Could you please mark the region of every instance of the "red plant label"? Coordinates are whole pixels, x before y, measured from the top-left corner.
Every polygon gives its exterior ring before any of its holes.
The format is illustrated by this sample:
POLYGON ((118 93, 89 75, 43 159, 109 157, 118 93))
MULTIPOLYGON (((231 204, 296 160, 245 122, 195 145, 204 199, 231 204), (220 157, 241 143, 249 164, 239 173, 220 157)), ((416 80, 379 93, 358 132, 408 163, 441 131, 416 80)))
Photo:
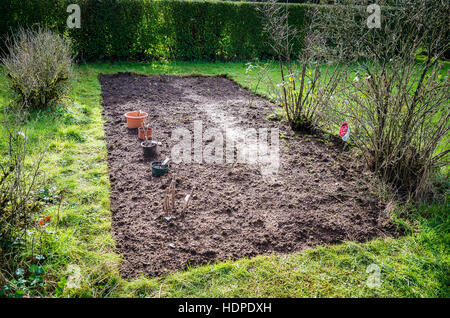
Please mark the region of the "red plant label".
POLYGON ((343 137, 347 134, 348 128, 348 124, 344 122, 340 128, 340 132, 339 133, 341 137, 343 137))
POLYGON ((347 123, 344 122, 340 128, 340 129, 339 133, 341 138, 345 141, 347 141, 349 137, 350 133, 350 129, 347 123))

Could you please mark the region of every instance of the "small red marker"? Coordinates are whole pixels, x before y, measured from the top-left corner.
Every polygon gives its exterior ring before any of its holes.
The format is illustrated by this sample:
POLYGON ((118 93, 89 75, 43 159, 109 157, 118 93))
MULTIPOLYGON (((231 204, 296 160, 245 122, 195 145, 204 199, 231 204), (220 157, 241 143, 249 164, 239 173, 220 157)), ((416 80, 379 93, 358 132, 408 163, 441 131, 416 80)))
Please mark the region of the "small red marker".
POLYGON ((350 129, 347 123, 345 122, 341 125, 340 129, 339 134, 341 138, 345 141, 347 141, 349 137, 350 133, 350 129))

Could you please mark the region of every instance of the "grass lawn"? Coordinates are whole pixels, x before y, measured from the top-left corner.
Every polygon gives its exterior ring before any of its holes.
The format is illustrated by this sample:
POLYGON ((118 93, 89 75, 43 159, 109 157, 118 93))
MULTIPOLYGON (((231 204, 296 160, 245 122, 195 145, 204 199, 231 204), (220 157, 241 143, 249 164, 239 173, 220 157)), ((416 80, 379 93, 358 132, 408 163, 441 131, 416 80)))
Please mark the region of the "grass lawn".
MULTIPOLYGON (((397 239, 376 239, 363 244, 348 242, 331 246, 322 246, 296 254, 265 256, 217 263, 190 269, 158 278, 143 277, 129 281, 122 279, 119 273, 121 256, 115 253, 115 244, 111 234, 111 213, 109 207, 109 185, 100 98, 101 89, 98 79, 99 73, 134 72, 149 74, 226 74, 244 86, 253 88, 254 84, 246 73, 247 65, 243 63, 166 62, 145 64, 131 63, 108 64, 104 63, 87 64, 77 67, 78 75, 71 92, 69 101, 58 112, 34 114, 36 122, 29 125, 28 137, 32 140, 34 149, 41 149, 49 142, 48 152, 42 168, 47 184, 40 192, 49 199, 43 213, 57 220, 58 202, 52 199, 60 190, 67 189, 59 214, 59 224, 52 222, 48 228, 49 232, 42 235, 43 243, 28 249, 14 267, 3 273, 13 289, 19 278, 15 271, 20 268, 26 270, 36 262, 36 255, 45 256, 40 262, 45 268, 45 288, 35 288, 30 282, 22 283, 19 288, 33 295, 49 296, 114 297, 346 297, 450 297, 450 217, 448 202, 415 208, 396 217, 396 222, 406 229, 406 235, 397 239), (381 282, 379 288, 369 288, 367 281, 375 273, 366 271, 371 264, 379 265, 381 282)), ((0 100, 4 105, 5 91, 0 89, 0 100)), ((4 151, 4 138, 0 135, 0 149, 4 151)), ((259 93, 266 94, 265 88, 260 86, 259 93)))

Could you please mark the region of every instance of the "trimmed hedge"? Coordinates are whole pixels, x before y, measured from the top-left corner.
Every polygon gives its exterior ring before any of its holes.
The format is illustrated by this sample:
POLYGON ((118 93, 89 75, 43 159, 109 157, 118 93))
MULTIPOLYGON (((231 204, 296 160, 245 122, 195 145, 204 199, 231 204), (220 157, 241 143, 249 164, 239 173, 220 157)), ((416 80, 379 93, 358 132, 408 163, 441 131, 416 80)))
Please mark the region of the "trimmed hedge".
MULTIPOLYGON (((7 34, 14 31, 19 25, 28 26, 39 23, 70 38, 77 53, 79 59, 88 61, 97 60, 141 60, 164 59, 193 60, 242 60, 265 59, 273 57, 273 53, 267 43, 266 35, 262 31, 262 20, 256 9, 261 3, 248 2, 152 0, 0 0, 0 38, 5 39, 7 34), (66 22, 69 13, 65 12, 70 3, 79 3, 81 10, 81 29, 67 29, 66 22)), ((301 51, 304 26, 309 25, 307 10, 318 5, 310 4, 289 4, 290 21, 300 32, 300 36, 294 47, 297 52, 301 51)), ((320 6, 324 10, 330 10, 333 6, 320 6)))
MULTIPOLYGON (((143 60, 157 59, 204 60, 231 60, 266 59, 272 57, 273 53, 267 43, 265 36, 262 32, 262 21, 255 7, 261 3, 235 2, 212 2, 163 0, 159 1, 147 0, 2 0, 0 4, 0 37, 5 40, 7 34, 14 31, 19 25, 28 26, 38 23, 67 36, 71 39, 79 58, 85 60, 103 60, 120 59, 143 60), (65 24, 69 14, 65 10, 70 3, 79 3, 81 10, 81 29, 68 29, 65 24)), ((305 4, 291 4, 289 7, 291 23, 301 30, 307 22, 304 13, 313 5, 305 4)), ((296 50, 300 50, 302 38, 295 45, 296 50)))

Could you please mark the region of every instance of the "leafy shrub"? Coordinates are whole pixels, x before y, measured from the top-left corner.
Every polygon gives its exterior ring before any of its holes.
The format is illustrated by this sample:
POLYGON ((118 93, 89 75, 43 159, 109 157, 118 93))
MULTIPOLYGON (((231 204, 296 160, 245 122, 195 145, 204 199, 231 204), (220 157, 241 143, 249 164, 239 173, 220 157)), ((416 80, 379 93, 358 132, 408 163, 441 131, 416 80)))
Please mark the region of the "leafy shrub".
MULTIPOLYGON (((268 37, 262 33, 263 22, 256 9, 264 3, 244 2, 180 1, 176 0, 78 0, 81 10, 81 28, 67 29, 66 22, 67 17, 66 8, 73 0, 1 0, 0 5, 0 37, 5 37, 10 30, 22 25, 32 25, 37 23, 55 31, 62 32, 71 39, 74 51, 81 60, 105 60, 128 59, 150 60, 158 59, 199 60, 234 60, 267 59, 276 57, 267 43, 268 37)), ((299 37, 294 43, 293 50, 298 54, 302 48, 307 16, 305 12, 309 9, 319 7, 323 10, 328 10, 333 6, 319 6, 312 4, 289 4, 289 24, 299 30, 299 37)))
POLYGON ((5 66, 6 75, 10 87, 21 104, 31 108, 45 108, 54 104, 59 100, 68 89, 73 73, 73 59, 71 51, 71 46, 59 35, 47 29, 38 27, 33 29, 24 29, 20 28, 16 34, 9 39, 8 51, 8 55, 0 60, 5 66))

